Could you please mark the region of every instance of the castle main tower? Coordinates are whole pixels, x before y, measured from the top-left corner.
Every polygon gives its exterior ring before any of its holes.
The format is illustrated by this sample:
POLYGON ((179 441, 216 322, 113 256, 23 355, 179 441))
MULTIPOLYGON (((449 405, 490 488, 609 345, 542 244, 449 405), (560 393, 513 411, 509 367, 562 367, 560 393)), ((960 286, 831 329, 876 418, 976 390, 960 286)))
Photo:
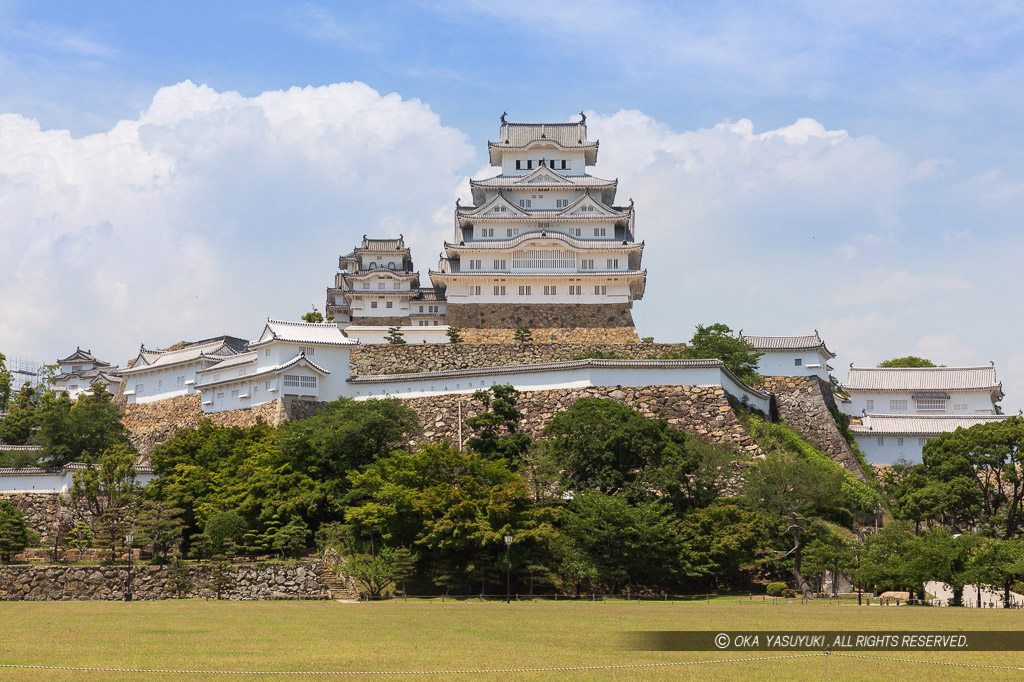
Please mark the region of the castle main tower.
POLYGON ((466 329, 509 330, 525 324, 546 340, 569 340, 571 330, 595 340, 626 341, 636 338, 631 312, 632 302, 643 297, 647 272, 640 267, 644 243, 635 241, 634 206, 615 206, 617 181, 595 178, 586 172, 597 161, 598 143, 587 139, 586 119, 583 114, 579 123, 511 123, 502 118, 499 140, 488 144, 491 165, 501 167, 500 175, 471 183, 474 206, 456 205, 454 240, 447 243, 437 271, 430 270, 430 280, 447 301, 446 323, 466 329))

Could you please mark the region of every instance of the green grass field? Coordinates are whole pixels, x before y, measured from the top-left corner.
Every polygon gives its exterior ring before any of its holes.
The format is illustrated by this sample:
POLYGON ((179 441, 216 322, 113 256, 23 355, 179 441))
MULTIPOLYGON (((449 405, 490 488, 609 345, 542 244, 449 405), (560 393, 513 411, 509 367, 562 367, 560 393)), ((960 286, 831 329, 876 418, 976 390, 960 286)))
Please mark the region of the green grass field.
MULTIPOLYGON (((1023 611, 932 608, 832 606, 825 604, 777 604, 719 599, 710 603, 541 602, 495 603, 418 601, 347 604, 331 602, 0 602, 0 663, 124 668, 259 671, 399 671, 507 669, 661 663, 775 655, 707 652, 647 652, 623 650, 618 633, 633 630, 715 629, 850 630, 894 629, 923 630, 1024 629, 1023 611)), ((659 679, 824 680, 824 656, 809 658, 671 667, 458 676, 459 679, 594 680, 659 679)), ((833 657, 829 659, 829 680, 1024 679, 1024 672, 987 670, 833 657)), ((2 680, 165 679, 207 679, 211 677, 0 668, 2 680)), ((958 654, 890 652, 864 655, 1024 667, 1024 652, 982 652, 958 654)), ((247 679, 259 676, 218 674, 211 679, 247 679)))

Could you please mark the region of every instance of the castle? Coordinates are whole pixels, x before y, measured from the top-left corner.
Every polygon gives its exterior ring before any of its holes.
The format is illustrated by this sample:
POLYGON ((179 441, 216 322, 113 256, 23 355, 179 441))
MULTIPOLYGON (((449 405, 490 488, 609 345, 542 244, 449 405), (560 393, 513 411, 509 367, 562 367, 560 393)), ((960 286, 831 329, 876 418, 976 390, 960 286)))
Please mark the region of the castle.
POLYGON ((586 116, 578 123, 511 123, 502 115, 498 141, 488 143, 490 165, 501 168, 498 176, 470 182, 474 206, 455 205, 453 240, 446 241, 437 269, 429 271, 432 288, 421 288, 405 239, 363 239, 362 244, 340 259, 334 286, 327 290, 326 313, 352 337, 368 343, 381 342, 380 326, 397 326, 420 342, 444 342, 448 326, 467 330, 470 340, 511 341, 511 330, 527 325, 543 340, 560 340, 586 333, 580 330, 602 330, 593 337, 618 342, 637 341, 631 312, 632 302, 643 298, 647 272, 640 267, 644 243, 635 241, 635 213, 632 200, 628 206, 615 205, 617 181, 598 178, 586 173, 597 162, 598 142, 587 139, 586 116))

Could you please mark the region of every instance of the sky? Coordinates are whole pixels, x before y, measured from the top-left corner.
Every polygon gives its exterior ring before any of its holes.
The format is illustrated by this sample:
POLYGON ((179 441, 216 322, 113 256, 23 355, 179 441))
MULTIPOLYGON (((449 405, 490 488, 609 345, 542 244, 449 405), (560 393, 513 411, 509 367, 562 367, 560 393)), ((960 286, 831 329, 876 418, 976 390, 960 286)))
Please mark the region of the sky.
POLYGON ((660 341, 686 341, 697 323, 721 322, 755 335, 822 333, 841 381, 847 369, 913 353, 947 366, 997 364, 1008 413, 1024 408, 1024 320, 1018 278, 1024 257, 1024 123, 1024 6, 1015 2, 573 2, 482 2, 272 3, 0 2, 0 353, 49 363, 80 346, 117 365, 134 357, 141 343, 154 348, 224 334, 255 338, 267 317, 294 319, 314 305, 321 309, 340 256, 368 236, 404 235, 424 280, 452 230, 454 201, 469 202, 468 178, 497 174, 487 165, 486 142, 496 137, 502 111, 513 121, 561 122, 588 115, 589 136, 601 141, 596 176, 619 179, 618 204, 634 198, 649 284, 633 312, 640 333, 660 341))

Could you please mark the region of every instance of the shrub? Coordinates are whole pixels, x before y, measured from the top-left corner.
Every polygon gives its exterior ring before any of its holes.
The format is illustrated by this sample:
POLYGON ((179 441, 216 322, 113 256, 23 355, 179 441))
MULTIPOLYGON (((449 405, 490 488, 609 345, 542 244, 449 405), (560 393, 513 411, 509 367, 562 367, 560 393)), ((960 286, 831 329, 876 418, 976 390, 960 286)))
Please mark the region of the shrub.
POLYGON ((768 596, 778 597, 783 595, 784 590, 786 590, 786 584, 782 582, 772 582, 767 585, 766 592, 768 596))
POLYGON ((797 590, 793 589, 786 589, 782 591, 782 597, 788 599, 792 598, 796 598, 800 596, 800 594, 797 590))

